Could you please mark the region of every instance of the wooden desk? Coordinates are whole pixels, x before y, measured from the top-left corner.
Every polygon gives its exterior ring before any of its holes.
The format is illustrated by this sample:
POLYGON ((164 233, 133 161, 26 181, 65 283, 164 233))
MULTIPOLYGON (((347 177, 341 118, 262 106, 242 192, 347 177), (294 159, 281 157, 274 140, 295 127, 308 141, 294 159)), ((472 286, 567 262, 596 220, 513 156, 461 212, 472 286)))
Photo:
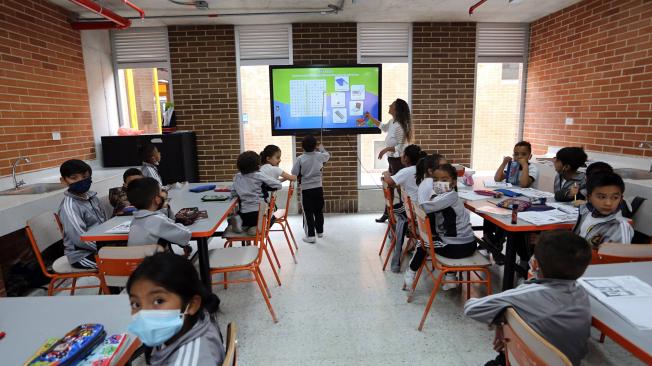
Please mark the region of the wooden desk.
MULTIPOLYGON (((639 359, 648 365, 652 365, 652 330, 642 330, 635 327, 621 317, 616 313, 591 296, 590 296, 592 319, 592 325, 597 329, 612 339, 639 359)), ((623 275, 632 275, 649 284, 652 284, 652 262, 638 262, 634 263, 628 263, 593 265, 589 266, 584 276, 591 277, 599 277, 623 275)), ((651 308, 642 310, 650 312, 651 308)))
MULTIPOLYGON (((201 210, 206 210, 209 218, 196 221, 193 225, 187 226, 192 233, 192 238, 197 240, 198 245, 199 273, 203 283, 210 288, 211 279, 208 258, 208 240, 217 230, 220 225, 225 221, 227 217, 235 208, 237 200, 233 199, 229 201, 213 201, 205 202, 201 200, 201 197, 207 194, 216 194, 212 191, 197 193, 190 192, 189 188, 196 186, 205 185, 210 183, 193 183, 179 189, 173 189, 169 191, 170 203, 170 207, 173 212, 176 212, 183 208, 190 207, 197 207, 201 210)), ((125 221, 129 221, 133 218, 129 216, 114 217, 100 225, 93 227, 80 238, 85 241, 128 241, 128 234, 109 234, 107 231, 125 221)), ((225 183, 217 183, 218 186, 225 183)))
MULTIPOLYGON (((126 332, 128 325, 131 320, 129 298, 125 295, 103 295, 101 296, 56 296, 0 298, 0 331, 6 332, 6 336, 0 341, 0 353, 3 365, 21 365, 36 352, 39 347, 50 337, 61 337, 81 323, 98 323, 104 325, 107 336, 126 332)), ((140 341, 134 336, 130 334, 129 347, 118 364, 123 366, 140 345, 140 341)))
POLYGON ((557 224, 537 226, 518 218, 517 224, 511 224, 511 216, 500 216, 476 211, 480 207, 488 204, 493 205, 498 201, 505 198, 500 199, 493 199, 470 201, 465 201, 465 207, 498 227, 505 230, 507 238, 502 289, 504 291, 513 288, 514 278, 514 274, 516 267, 516 249, 513 234, 518 233, 538 232, 558 229, 567 230, 571 230, 574 226, 575 222, 561 223, 557 224))

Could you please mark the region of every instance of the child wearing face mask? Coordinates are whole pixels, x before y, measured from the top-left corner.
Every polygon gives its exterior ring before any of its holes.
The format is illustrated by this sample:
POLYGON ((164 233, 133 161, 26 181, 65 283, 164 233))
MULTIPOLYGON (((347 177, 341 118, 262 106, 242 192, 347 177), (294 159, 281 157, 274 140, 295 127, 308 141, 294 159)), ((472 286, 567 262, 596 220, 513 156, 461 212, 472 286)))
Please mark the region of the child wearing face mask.
POLYGON ((587 182, 587 203, 579 207, 579 216, 573 232, 586 239, 596 249, 601 243, 610 242, 630 244, 634 235, 634 230, 627 219, 622 216, 621 209, 625 187, 623 180, 618 174, 611 172, 599 172, 591 175, 587 182))
POLYGON ((113 215, 115 216, 130 215, 133 210, 133 208, 127 197, 126 189, 129 183, 134 180, 139 179, 143 177, 142 172, 136 168, 128 168, 123 174, 123 185, 120 187, 111 188, 109 191, 109 202, 114 208, 113 215), (130 207, 132 210, 129 210, 130 207))
POLYGON ((185 226, 176 223, 168 217, 168 213, 169 209, 165 203, 166 199, 163 195, 160 187, 155 179, 146 177, 132 181, 127 188, 127 194, 129 201, 139 210, 134 212, 132 222, 129 233, 128 246, 153 244, 158 243, 167 248, 170 243, 189 248, 188 243, 191 237, 191 232, 185 226))
POLYGON ((141 169, 143 176, 152 178, 156 180, 162 188, 163 184, 162 179, 160 175, 158 167, 161 159, 161 154, 158 150, 155 145, 149 143, 142 146, 141 151, 141 155, 143 163, 141 169))
POLYGON ((219 299, 202 284, 194 267, 186 258, 169 253, 158 253, 145 259, 130 276, 126 287, 131 306, 132 320, 128 328, 129 332, 136 335, 146 347, 145 351, 147 364, 155 366, 189 365, 193 366, 212 365, 221 365, 224 359, 225 353, 223 342, 215 314, 219 307, 219 299))
POLYGON ((67 186, 68 190, 64 194, 64 198, 60 205, 58 212, 59 218, 63 228, 63 236, 64 252, 71 266, 81 269, 96 269, 95 257, 97 250, 95 242, 85 242, 79 237, 91 228, 107 220, 96 192, 90 191, 92 180, 92 169, 88 164, 80 160, 73 159, 65 162, 60 166, 61 183, 67 186))
MULTIPOLYGON (((418 204, 429 217, 436 254, 444 257, 456 259, 472 256, 475 252, 477 246, 470 220, 470 216, 457 192, 457 173, 455 167, 447 163, 435 168, 431 176, 425 179, 420 183, 418 191, 418 204)), ((405 273, 404 289, 410 291, 417 271, 427 256, 427 248, 418 247, 413 256, 409 267, 405 273)), ((445 291, 457 287, 456 283, 445 283, 441 288, 445 291)), ((454 281, 456 273, 446 273, 445 280, 454 281)))

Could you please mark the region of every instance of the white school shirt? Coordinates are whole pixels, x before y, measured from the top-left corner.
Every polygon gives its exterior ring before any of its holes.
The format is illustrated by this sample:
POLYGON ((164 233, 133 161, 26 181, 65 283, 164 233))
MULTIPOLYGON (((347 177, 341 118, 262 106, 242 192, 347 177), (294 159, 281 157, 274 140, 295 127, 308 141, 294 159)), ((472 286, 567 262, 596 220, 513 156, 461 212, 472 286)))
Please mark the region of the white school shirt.
POLYGON ((402 169, 395 174, 391 177, 394 182, 402 187, 407 193, 412 201, 416 204, 418 203, 418 186, 416 183, 416 166, 410 166, 402 169))
POLYGON ((265 164, 260 167, 260 172, 261 172, 267 176, 278 180, 282 173, 283 173, 283 169, 277 166, 274 166, 270 164, 265 164))
POLYGON ((399 123, 394 121, 392 118, 389 122, 385 123, 381 122, 380 127, 381 131, 387 132, 385 139, 385 147, 394 147, 396 152, 391 152, 387 153, 388 158, 389 157, 399 158, 403 152, 406 144, 406 140, 405 133, 399 123))

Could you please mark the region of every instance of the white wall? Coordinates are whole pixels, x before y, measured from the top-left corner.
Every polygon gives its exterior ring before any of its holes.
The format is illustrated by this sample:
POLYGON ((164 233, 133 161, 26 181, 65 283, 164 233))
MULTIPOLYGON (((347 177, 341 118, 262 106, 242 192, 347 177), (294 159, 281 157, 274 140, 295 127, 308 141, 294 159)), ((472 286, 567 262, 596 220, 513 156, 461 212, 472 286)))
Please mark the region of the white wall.
POLYGON ((115 82, 111 54, 111 44, 108 30, 81 31, 82 45, 90 107, 97 158, 102 162, 101 147, 101 136, 115 135, 119 126, 119 120, 117 106, 115 82))

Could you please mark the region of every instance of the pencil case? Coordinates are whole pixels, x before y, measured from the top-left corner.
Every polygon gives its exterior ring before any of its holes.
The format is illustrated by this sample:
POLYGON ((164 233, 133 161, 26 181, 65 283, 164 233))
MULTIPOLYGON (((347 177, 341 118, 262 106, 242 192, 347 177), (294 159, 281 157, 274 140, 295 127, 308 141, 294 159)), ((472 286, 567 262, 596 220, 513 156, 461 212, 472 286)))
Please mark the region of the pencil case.
POLYGON ((203 201, 225 201, 229 199, 229 196, 227 195, 205 195, 201 197, 202 202, 203 201))
POLYGON ((492 197, 497 197, 501 195, 496 192, 497 191, 487 190, 474 190, 474 193, 485 196, 492 197))
POLYGON ((510 209, 515 205, 517 206, 517 211, 520 212, 527 210, 532 206, 530 202, 522 200, 510 198, 504 200, 497 203, 496 202, 496 206, 503 208, 510 209))
POLYGON ((40 366, 61 366, 74 365, 91 353, 93 349, 103 341, 106 335, 103 325, 99 324, 82 324, 70 331, 62 338, 57 341, 48 349, 31 360, 27 365, 40 366))
POLYGON ((216 185, 212 184, 210 185, 205 185, 194 187, 189 189, 190 192, 198 193, 207 191, 215 189, 216 185))
POLYGON ((501 192, 504 196, 511 197, 517 197, 522 195, 522 194, 506 189, 497 189, 494 191, 499 192, 501 192))

